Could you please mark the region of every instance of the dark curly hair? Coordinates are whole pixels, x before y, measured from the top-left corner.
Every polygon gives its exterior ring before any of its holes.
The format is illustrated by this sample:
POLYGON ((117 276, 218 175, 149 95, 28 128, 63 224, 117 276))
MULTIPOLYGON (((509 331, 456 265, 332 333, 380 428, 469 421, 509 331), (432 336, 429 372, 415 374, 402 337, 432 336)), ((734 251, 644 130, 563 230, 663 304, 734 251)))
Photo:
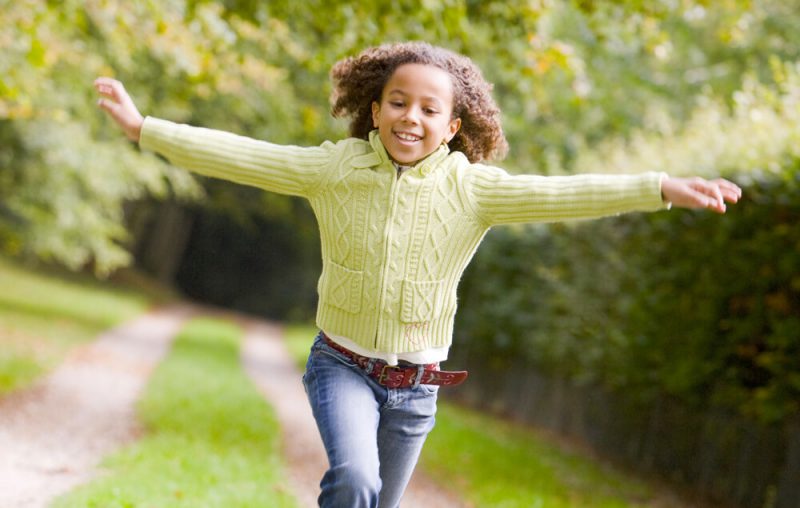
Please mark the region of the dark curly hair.
POLYGON ((451 76, 453 87, 453 118, 461 118, 461 128, 448 144, 451 150, 463 152, 472 163, 490 159, 499 160, 505 156, 508 147, 500 122, 500 111, 491 96, 492 85, 486 82, 477 66, 467 57, 443 48, 420 42, 404 42, 369 48, 354 57, 349 57, 339 61, 332 68, 330 74, 334 86, 331 97, 332 113, 334 117, 350 118, 350 135, 365 140, 373 127, 371 104, 380 101, 384 87, 398 66, 411 63, 437 66, 451 76))

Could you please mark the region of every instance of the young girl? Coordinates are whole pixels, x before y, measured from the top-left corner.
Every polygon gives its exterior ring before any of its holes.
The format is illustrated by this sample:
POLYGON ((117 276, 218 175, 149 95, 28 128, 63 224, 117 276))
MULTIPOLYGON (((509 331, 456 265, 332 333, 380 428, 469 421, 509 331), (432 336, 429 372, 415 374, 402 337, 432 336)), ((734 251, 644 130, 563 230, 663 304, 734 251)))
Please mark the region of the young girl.
POLYGON ((426 438, 433 425, 438 386, 461 383, 467 373, 439 371, 438 363, 446 359, 451 342, 458 280, 486 232, 493 225, 591 218, 637 210, 648 211, 677 206, 725 211, 725 202, 736 202, 742 191, 727 180, 677 179, 656 172, 636 175, 514 176, 481 161, 503 156, 506 146, 491 88, 468 58, 428 44, 415 42, 379 46, 338 62, 332 69, 332 115, 350 119, 350 138, 313 147, 280 146, 227 133, 142 117, 119 81, 98 77, 94 86, 103 97, 98 102, 134 141, 191 171, 308 199, 319 222, 323 267, 318 286, 317 326, 321 329, 311 349, 303 381, 331 465, 321 481, 320 507, 397 507, 426 438))

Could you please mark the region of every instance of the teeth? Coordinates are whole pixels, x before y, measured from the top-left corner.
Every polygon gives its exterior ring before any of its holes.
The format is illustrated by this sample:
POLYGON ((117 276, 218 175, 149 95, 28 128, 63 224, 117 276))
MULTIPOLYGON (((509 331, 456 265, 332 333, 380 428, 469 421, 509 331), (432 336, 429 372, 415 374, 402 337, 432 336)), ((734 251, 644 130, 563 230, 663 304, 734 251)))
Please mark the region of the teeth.
POLYGON ((408 141, 416 141, 422 138, 419 137, 414 135, 398 132, 396 133, 395 133, 400 139, 408 141))

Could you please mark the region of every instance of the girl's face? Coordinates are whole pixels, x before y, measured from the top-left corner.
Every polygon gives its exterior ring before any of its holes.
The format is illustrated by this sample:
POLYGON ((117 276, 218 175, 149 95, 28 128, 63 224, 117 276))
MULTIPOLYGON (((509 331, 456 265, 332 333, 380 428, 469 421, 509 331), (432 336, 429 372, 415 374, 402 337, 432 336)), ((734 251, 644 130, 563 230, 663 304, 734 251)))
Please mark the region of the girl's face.
POLYGON ((372 110, 374 127, 378 128, 381 141, 389 154, 395 162, 406 165, 412 165, 428 156, 444 142, 449 142, 460 128, 461 120, 452 118, 453 106, 453 88, 451 78, 447 72, 435 66, 420 64, 404 64, 396 69, 383 89, 381 101, 372 103, 372 110))

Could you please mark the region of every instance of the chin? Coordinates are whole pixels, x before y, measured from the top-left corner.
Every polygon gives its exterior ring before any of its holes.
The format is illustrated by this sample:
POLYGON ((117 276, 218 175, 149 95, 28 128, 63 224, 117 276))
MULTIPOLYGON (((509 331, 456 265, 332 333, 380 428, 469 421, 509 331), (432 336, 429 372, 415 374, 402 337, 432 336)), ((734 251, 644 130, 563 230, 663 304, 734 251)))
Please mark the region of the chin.
POLYGON ((389 152, 390 158, 395 162, 402 165, 412 165, 420 159, 414 156, 410 155, 396 155, 389 152))

